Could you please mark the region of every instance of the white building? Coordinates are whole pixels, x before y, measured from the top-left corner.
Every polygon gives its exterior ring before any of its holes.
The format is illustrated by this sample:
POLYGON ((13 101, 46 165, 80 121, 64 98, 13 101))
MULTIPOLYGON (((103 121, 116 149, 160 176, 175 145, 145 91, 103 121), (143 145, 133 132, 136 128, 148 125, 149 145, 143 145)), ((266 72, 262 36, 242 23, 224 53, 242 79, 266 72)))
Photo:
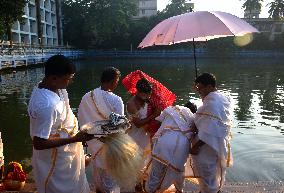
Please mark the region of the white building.
POLYGON ((26 5, 24 9, 25 14, 23 15, 24 21, 22 24, 18 21, 13 25, 12 30, 12 39, 14 43, 21 43, 29 45, 37 45, 41 44, 45 46, 57 46, 63 44, 62 34, 63 36, 62 29, 61 2, 61 0, 30 0, 26 5), (40 27, 38 26, 39 22, 38 21, 38 17, 40 20, 40 27))
POLYGON ((138 10, 137 15, 132 18, 138 19, 144 17, 149 17, 153 15, 157 14, 157 0, 138 0, 138 10))

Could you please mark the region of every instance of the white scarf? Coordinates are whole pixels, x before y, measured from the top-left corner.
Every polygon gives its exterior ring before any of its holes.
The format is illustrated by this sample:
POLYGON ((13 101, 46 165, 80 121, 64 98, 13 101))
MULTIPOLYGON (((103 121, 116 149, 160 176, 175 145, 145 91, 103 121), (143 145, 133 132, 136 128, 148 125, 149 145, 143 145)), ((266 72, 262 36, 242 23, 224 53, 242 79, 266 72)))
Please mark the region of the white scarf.
POLYGON ((211 92, 204 98, 202 106, 198 108, 197 112, 195 114, 194 122, 198 130, 198 138, 200 139, 213 148, 218 154, 221 159, 223 164, 230 165, 232 164, 232 159, 229 141, 231 137, 230 135, 232 114, 232 108, 230 98, 219 92, 215 91, 216 92, 211 92), (225 163, 229 161, 231 163, 225 163))

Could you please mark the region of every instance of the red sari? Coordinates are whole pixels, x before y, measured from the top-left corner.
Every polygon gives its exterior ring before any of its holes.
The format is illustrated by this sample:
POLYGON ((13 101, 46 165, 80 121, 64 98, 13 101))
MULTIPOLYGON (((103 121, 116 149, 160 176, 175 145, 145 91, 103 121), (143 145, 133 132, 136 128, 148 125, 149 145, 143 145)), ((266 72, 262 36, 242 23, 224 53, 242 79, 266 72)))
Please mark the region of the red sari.
MULTIPOLYGON (((139 79, 144 78, 149 81, 152 85, 152 91, 147 111, 147 116, 151 115, 156 108, 161 108, 159 109, 163 110, 167 107, 172 105, 175 101, 176 99, 176 95, 169 90, 163 85, 159 82, 145 73, 139 70, 135 70, 137 71, 132 72, 125 77, 122 81, 122 83, 127 90, 132 96, 136 94, 136 84, 139 79)), ((153 136, 158 129, 159 125, 155 120, 151 120, 149 124, 151 137, 153 136)))

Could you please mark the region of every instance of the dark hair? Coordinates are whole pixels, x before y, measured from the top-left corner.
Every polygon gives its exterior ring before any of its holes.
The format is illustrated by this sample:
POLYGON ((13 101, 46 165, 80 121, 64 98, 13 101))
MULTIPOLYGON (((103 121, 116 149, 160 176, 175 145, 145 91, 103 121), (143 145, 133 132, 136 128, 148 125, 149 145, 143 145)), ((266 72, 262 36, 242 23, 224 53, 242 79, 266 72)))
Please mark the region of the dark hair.
POLYGON ((45 62, 45 76, 47 77, 51 75, 63 76, 64 75, 73 74, 76 72, 76 68, 73 62, 63 55, 55 55, 51 57, 45 62))
POLYGON ((144 78, 141 78, 141 79, 137 81, 136 85, 136 89, 140 92, 148 94, 151 93, 152 90, 152 86, 150 82, 144 78))
POLYGON ((189 101, 184 105, 184 106, 188 108, 189 108, 192 113, 196 113, 197 109, 197 106, 193 103, 189 101))
POLYGON ((117 68, 111 67, 107 67, 103 72, 101 76, 101 83, 105 83, 113 81, 117 78, 115 77, 120 77, 121 73, 120 72, 117 68))
POLYGON ((213 74, 209 73, 204 73, 200 75, 195 79, 195 83, 200 83, 206 86, 208 85, 212 85, 214 88, 216 85, 216 78, 213 74))

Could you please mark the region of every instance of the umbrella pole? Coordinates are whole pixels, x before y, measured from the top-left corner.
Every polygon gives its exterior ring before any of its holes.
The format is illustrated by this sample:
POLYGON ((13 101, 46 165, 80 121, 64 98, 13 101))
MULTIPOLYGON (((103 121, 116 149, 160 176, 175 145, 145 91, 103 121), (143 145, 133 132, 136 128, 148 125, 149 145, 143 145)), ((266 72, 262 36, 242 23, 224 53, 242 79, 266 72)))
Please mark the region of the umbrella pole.
POLYGON ((193 39, 193 45, 194 57, 195 71, 196 78, 197 78, 197 74, 198 74, 197 70, 196 57, 196 48, 194 38, 193 39))

